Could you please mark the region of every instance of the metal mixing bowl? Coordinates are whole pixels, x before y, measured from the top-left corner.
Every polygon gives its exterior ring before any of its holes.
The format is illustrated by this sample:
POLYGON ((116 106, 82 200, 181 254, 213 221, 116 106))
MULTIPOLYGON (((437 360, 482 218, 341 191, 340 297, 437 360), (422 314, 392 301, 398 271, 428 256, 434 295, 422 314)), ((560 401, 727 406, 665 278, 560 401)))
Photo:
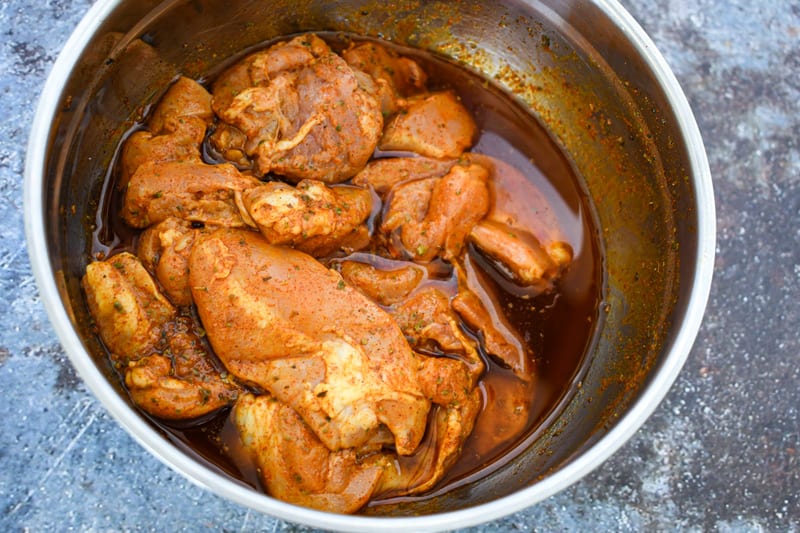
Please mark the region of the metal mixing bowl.
POLYGON ((44 303, 60 339, 83 380, 124 428, 159 459, 199 484, 234 501, 284 519, 315 526, 352 531, 442 529, 478 524, 519 510, 560 491, 596 467, 632 436, 663 398, 684 363, 697 332, 709 292, 715 245, 714 201, 707 161, 697 126, 681 89, 650 39, 615 0, 394 1, 249 0, 98 0, 68 41, 45 86, 32 129, 26 165, 25 202, 26 229, 31 261, 44 303), (101 184, 121 136, 178 73, 199 78, 228 56, 274 37, 308 30, 346 31, 426 49, 480 72, 529 108, 568 153, 592 201, 604 256, 601 310, 580 382, 525 444, 525 451, 486 477, 427 501, 374 509, 370 515, 343 516, 309 510, 275 500, 211 467, 174 443, 132 406, 92 331, 79 281, 89 260, 91 233, 101 184))

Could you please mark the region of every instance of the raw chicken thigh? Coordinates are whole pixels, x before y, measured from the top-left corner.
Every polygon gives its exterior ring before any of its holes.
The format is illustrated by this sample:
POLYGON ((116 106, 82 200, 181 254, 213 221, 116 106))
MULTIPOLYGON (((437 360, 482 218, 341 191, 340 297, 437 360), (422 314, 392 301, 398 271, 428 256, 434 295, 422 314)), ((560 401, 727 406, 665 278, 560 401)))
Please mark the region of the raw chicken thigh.
POLYGON ((375 81, 362 71, 350 67, 341 56, 332 52, 325 42, 313 35, 306 35, 278 44, 249 56, 224 73, 214 85, 213 108, 222 121, 236 128, 246 136, 244 151, 254 160, 257 173, 262 176, 272 171, 292 181, 311 178, 333 184, 348 179, 364 167, 375 148, 383 127, 383 120, 375 81))
POLYGON ((121 253, 106 261, 92 263, 87 268, 83 281, 89 307, 94 317, 101 337, 110 353, 112 361, 123 375, 133 401, 150 414, 164 419, 182 419, 199 417, 231 404, 238 396, 239 386, 223 378, 225 372, 219 368, 201 342, 201 338, 186 319, 177 316, 177 311, 159 291, 153 279, 136 257, 128 253, 121 253))

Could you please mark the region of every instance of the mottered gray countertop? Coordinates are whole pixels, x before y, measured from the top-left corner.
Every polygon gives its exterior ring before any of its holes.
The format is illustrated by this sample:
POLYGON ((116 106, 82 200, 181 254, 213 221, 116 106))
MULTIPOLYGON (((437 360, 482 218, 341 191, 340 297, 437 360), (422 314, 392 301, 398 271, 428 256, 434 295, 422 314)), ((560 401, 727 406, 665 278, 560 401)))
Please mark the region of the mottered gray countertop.
MULTIPOLYGON (((706 315, 690 357, 670 393, 641 430, 606 463, 566 490, 526 510, 473 529, 477 531, 654 530, 800 531, 800 240, 800 4, 795 0, 625 0, 621 1, 655 41, 686 92, 707 147, 717 202, 718 243, 715 276, 706 315)), ((30 270, 23 231, 22 176, 27 139, 36 102, 52 64, 74 27, 93 3, 89 0, 3 0, 0 4, 0 92, 2 100, 0 128, 0 429, 0 531, 157 530, 298 531, 304 528, 265 516, 200 489, 153 458, 115 423, 74 372, 47 319, 30 270)))

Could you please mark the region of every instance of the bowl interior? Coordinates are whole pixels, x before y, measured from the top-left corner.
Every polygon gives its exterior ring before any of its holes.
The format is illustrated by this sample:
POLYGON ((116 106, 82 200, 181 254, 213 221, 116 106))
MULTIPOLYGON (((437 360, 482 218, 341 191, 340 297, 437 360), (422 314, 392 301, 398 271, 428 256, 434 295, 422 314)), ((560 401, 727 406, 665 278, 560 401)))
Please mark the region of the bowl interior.
MULTIPOLYGON (((44 234, 28 236, 46 245, 46 257, 33 258, 44 265, 43 293, 52 285, 56 319, 67 321, 79 340, 61 338, 88 382, 102 374, 121 400, 111 411, 126 410, 127 428, 163 457, 186 452, 142 418, 130 403, 93 332, 79 282, 89 258, 102 185, 121 137, 178 74, 200 79, 228 57, 272 38, 304 31, 340 31, 381 38, 431 51, 476 71, 527 106, 569 156, 591 201, 604 255, 602 301, 581 382, 541 429, 527 439, 524 452, 485 478, 429 500, 373 509, 370 513, 411 516, 460 511, 521 492, 529 505, 578 478, 580 471, 539 490, 579 459, 596 454, 595 464, 623 442, 608 442, 608 435, 625 420, 627 437, 652 410, 681 366, 699 324, 710 278, 708 255, 713 253, 712 200, 697 130, 679 91, 657 57, 643 55, 639 31, 615 3, 507 0, 502 2, 370 1, 225 0, 150 1, 97 3, 85 46, 81 46, 52 97, 58 103, 48 121, 47 141, 41 150, 43 170, 33 195, 42 208, 30 216, 40 218, 44 234)), ((300 520, 290 508, 255 494, 244 502, 289 519, 300 520)), ((210 470, 203 482, 223 494, 236 484, 198 459, 199 469, 210 470)), ((512 510, 495 508, 475 517, 480 521, 512 510)), ((594 466, 590 457, 581 472, 594 466)))

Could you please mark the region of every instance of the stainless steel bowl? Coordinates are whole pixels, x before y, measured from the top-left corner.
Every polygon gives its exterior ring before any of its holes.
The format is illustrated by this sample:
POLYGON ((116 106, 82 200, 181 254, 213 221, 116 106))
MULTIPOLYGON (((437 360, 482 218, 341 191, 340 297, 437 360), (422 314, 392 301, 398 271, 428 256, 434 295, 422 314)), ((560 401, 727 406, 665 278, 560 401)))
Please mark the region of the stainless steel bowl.
POLYGON ((710 289, 715 245, 715 210, 708 164, 696 123, 677 81, 645 33, 615 0, 398 1, 244 0, 98 0, 71 36, 47 80, 32 128, 26 164, 25 217, 30 257, 43 300, 57 333, 79 374, 119 423, 155 456, 193 481, 229 499, 280 518, 309 525, 349 531, 446 529, 477 524, 520 510, 564 489, 599 465, 633 435, 657 406, 679 373, 697 333, 710 289), (131 406, 91 329, 79 281, 89 257, 91 234, 101 184, 122 134, 178 73, 199 78, 229 55, 274 37, 308 30, 344 31, 383 38, 432 51, 478 71, 528 107, 569 154, 591 198, 605 254, 602 312, 596 326, 581 383, 526 442, 523 452, 486 477, 425 502, 402 504, 355 517, 314 511, 277 501, 244 485, 179 448, 131 406))

